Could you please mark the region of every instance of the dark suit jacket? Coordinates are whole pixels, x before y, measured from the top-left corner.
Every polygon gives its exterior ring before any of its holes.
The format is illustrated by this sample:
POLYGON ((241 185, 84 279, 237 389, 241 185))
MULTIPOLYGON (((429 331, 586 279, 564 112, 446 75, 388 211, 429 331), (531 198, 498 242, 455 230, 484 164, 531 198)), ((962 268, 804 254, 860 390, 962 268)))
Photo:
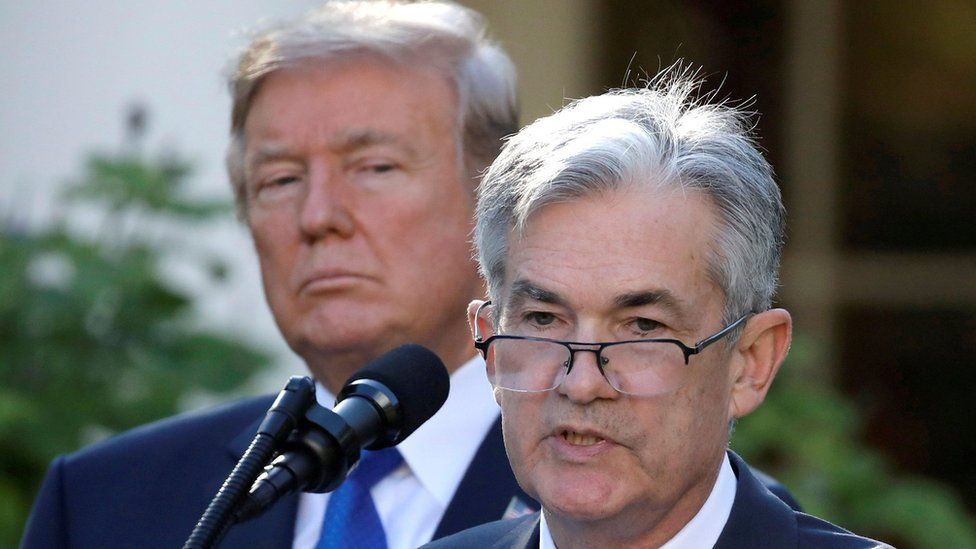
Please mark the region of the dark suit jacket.
MULTIPOLYGON (((67 456, 58 457, 50 466, 21 541, 24 548, 122 548, 181 547, 227 475, 245 451, 273 397, 261 397, 241 401, 209 411, 179 416, 141 427, 67 456)), ((515 496, 538 509, 537 504, 520 490, 512 474, 503 448, 500 421, 496 421, 478 450, 435 533, 435 539, 470 527, 501 518, 515 496)), ((260 517, 232 527, 221 545, 227 547, 291 548, 298 497, 294 494, 285 498, 260 517)))
MULTIPOLYGON (((728 453, 737 478, 737 489, 731 513, 716 545, 715 549, 751 549, 759 547, 778 548, 803 548, 807 547, 829 549, 891 548, 887 545, 855 535, 827 522, 794 510, 773 494, 755 477, 745 462, 732 452, 728 453)), ((537 549, 539 545, 539 512, 518 519, 489 523, 425 545, 424 549, 470 548, 485 549, 537 549)))

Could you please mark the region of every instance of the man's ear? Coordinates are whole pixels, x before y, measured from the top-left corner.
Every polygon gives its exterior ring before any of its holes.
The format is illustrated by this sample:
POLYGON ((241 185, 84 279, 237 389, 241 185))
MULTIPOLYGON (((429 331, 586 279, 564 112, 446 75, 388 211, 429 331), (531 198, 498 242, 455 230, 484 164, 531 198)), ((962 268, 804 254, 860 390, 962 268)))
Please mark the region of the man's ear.
POLYGON ((790 315, 785 309, 773 309, 754 315, 749 319, 733 351, 732 368, 732 389, 729 414, 731 418, 740 418, 752 412, 762 403, 780 366, 788 353, 792 335, 792 320, 790 315))
MULTIPOLYGON (((494 333, 493 327, 487 317, 488 315, 482 308, 486 301, 481 300, 474 300, 468 306, 468 319, 473 338, 478 339, 478 335, 483 342, 494 333), (478 316, 479 309, 483 312, 478 316)), ((485 358, 486 374, 490 382, 494 377, 494 370, 493 353, 489 352, 485 358)), ((493 392, 496 402, 500 405, 501 394, 497 389, 493 392)))
POLYGON ((502 401, 504 390, 497 387, 493 387, 493 396, 495 401, 498 406, 502 406, 502 401))
POLYGON ((487 318, 485 313, 482 314, 480 319, 476 317, 477 311, 485 302, 484 300, 474 300, 469 303, 467 310, 469 326, 473 338, 476 334, 480 334, 483 339, 485 339, 493 334, 493 330, 491 325, 487 318))

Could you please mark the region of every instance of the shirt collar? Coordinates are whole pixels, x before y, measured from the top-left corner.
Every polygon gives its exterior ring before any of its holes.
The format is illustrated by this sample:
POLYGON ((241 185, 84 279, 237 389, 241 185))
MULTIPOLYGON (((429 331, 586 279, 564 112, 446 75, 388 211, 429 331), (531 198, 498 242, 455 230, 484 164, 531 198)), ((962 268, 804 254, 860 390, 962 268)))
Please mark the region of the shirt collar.
MULTIPOLYGON (((484 360, 479 354, 464 364, 451 375, 449 395, 445 403, 433 417, 419 427, 405 440, 397 446, 411 472, 431 495, 446 509, 475 454, 489 429, 499 415, 499 409, 493 398, 491 387, 486 378, 484 360)), ((316 382, 316 394, 319 404, 331 409, 334 404, 334 396, 320 384, 316 382)))
POLYGON ((713 547, 718 540, 731 512, 732 506, 735 498, 737 481, 729 460, 728 454, 724 453, 723 460, 718 476, 709 496, 696 515, 670 540, 663 545, 660 549, 678 549, 708 547, 713 547))
POLYGON ((542 510, 540 513, 540 542, 539 549, 556 549, 549 530, 546 519, 546 513, 542 510))
MULTIPOLYGON (((718 477, 708 497, 696 515, 673 537, 660 548, 663 549, 690 549, 704 547, 713 547, 718 540, 731 512, 736 492, 736 478, 727 453, 725 453, 718 477)), ((544 511, 542 512, 540 522, 540 549, 556 549, 547 524, 544 511)))

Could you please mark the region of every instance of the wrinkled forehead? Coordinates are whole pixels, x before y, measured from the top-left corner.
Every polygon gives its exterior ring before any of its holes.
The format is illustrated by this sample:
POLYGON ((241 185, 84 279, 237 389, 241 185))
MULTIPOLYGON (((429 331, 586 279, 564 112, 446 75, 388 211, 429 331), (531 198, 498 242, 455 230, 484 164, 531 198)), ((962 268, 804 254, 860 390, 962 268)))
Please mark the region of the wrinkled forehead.
POLYGON ((669 308, 678 311, 709 303, 718 288, 711 282, 708 268, 716 222, 710 202, 699 191, 677 188, 666 189, 626 186, 618 189, 550 203, 529 214, 523 229, 509 229, 504 281, 500 298, 502 307, 527 300, 580 308, 633 306, 640 303, 669 308))

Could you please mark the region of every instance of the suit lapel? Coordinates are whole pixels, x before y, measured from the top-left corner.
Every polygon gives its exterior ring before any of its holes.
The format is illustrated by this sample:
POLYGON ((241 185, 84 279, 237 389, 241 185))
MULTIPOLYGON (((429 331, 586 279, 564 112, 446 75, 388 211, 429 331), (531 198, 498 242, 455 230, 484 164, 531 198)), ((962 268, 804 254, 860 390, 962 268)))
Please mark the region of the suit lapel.
POLYGON ((437 539, 477 525, 538 510, 540 506, 518 486, 510 467, 504 448, 500 418, 498 418, 488 432, 467 470, 432 538, 437 539))
POLYGON ((540 528, 540 521, 536 520, 533 527, 530 531, 523 546, 526 549, 537 549, 540 545, 540 539, 541 535, 540 528))
POLYGON ((796 547, 798 542, 798 534, 796 518, 793 510, 765 488, 752 474, 749 468, 742 459, 733 452, 728 451, 730 462, 738 478, 735 498, 730 515, 715 547, 717 549, 730 549, 762 547, 796 547))
POLYGON ((515 529, 511 530, 491 546, 495 549, 538 549, 540 544, 540 523, 541 513, 538 512, 533 514, 534 518, 526 517, 521 520, 519 525, 515 529))
MULTIPOLYGON (((250 443, 257 432, 263 417, 258 417, 255 421, 250 424, 233 438, 227 445, 228 457, 235 464, 244 454, 250 443)), ((271 402, 268 403, 270 408, 271 402)))

